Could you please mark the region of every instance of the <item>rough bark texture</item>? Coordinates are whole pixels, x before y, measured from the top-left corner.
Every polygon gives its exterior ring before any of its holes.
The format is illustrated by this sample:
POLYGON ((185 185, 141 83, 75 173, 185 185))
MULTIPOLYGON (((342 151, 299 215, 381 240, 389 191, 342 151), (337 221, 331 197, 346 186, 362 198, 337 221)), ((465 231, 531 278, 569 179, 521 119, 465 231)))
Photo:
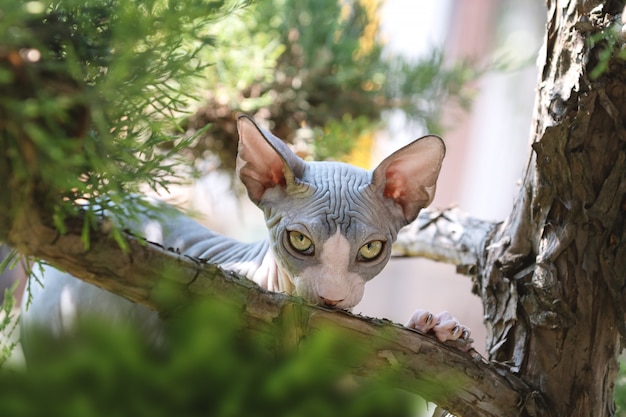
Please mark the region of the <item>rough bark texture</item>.
POLYGON ((626 119, 626 66, 623 60, 612 59, 607 71, 598 80, 591 80, 589 74, 597 63, 598 46, 591 49, 588 38, 614 23, 623 6, 622 1, 548 1, 548 19, 545 43, 540 55, 540 80, 533 126, 532 151, 520 195, 508 220, 496 230, 488 244, 480 273, 480 291, 485 311, 490 359, 507 364, 545 394, 557 416, 611 416, 614 412, 613 395, 624 328, 623 288, 626 275, 626 246, 625 221, 626 165, 624 123, 626 119))

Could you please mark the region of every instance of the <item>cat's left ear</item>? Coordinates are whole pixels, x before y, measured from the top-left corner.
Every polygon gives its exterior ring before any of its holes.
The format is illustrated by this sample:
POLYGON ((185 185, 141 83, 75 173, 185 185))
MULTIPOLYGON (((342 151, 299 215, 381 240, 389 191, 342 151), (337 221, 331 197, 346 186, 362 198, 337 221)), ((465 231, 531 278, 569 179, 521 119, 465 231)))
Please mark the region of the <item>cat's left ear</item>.
POLYGON ((442 139, 433 135, 429 135, 416 140, 397 151, 382 161, 378 167, 374 170, 372 183, 379 193, 382 193, 383 197, 390 199, 401 208, 405 220, 408 224, 415 219, 421 209, 428 206, 434 198, 437 180, 445 153, 445 146, 442 139))
POLYGON ((288 146, 281 140, 256 124, 252 118, 246 115, 239 115, 238 120, 238 127, 239 139, 236 169, 238 175, 246 187, 249 197, 255 204, 259 204, 267 190, 279 187, 285 189, 289 186, 295 184, 297 178, 301 178, 305 168, 305 162, 290 150, 288 146))

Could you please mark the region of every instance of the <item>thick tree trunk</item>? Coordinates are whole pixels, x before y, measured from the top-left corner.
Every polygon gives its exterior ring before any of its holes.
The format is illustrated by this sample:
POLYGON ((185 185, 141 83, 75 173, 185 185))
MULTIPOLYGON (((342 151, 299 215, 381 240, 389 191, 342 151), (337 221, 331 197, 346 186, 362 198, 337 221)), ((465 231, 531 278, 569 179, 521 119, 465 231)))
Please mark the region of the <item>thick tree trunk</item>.
POLYGON ((623 6, 621 1, 571 1, 548 1, 548 21, 545 43, 540 58, 540 80, 533 125, 532 150, 520 195, 508 220, 496 230, 488 244, 479 281, 479 290, 483 300, 489 337, 488 348, 492 360, 507 363, 546 396, 557 416, 609 416, 614 414, 613 391, 618 368, 617 360, 624 331, 624 300, 622 292, 626 275, 625 195, 626 187, 625 123, 626 119, 626 62, 613 58, 606 72, 595 81, 588 75, 597 64, 598 49, 603 43, 591 48, 590 38, 614 23, 623 6))

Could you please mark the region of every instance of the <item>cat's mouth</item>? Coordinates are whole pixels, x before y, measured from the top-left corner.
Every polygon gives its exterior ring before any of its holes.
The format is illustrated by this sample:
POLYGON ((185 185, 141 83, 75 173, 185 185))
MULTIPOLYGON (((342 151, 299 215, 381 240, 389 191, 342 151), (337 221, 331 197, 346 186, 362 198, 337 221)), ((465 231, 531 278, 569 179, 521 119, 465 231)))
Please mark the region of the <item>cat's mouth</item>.
POLYGON ((348 313, 352 311, 353 306, 337 306, 329 305, 321 303, 318 303, 314 305, 318 306, 317 307, 327 311, 348 312, 348 313))
POLYGON ((365 282, 359 275, 352 273, 348 273, 340 274, 326 268, 307 268, 299 275, 294 280, 296 294, 302 297, 310 303, 328 309, 347 310, 351 309, 360 302, 363 296, 365 282))
POLYGON ((315 293, 299 294, 301 296, 308 302, 314 305, 330 310, 341 310, 350 311, 360 300, 359 291, 352 292, 345 298, 337 300, 330 298, 326 298, 315 293))
MULTIPOLYGON (((344 301, 344 299, 338 300, 334 300, 325 298, 319 295, 317 305, 327 308, 332 309, 343 309, 345 308, 340 306, 344 301)), ((351 308, 352 306, 348 307, 351 308)))
POLYGON ((311 304, 325 309, 332 310, 350 310, 359 302, 351 302, 351 300, 346 299, 342 299, 336 300, 323 297, 315 293, 310 292, 304 292, 296 291, 295 295, 302 297, 305 301, 311 304))

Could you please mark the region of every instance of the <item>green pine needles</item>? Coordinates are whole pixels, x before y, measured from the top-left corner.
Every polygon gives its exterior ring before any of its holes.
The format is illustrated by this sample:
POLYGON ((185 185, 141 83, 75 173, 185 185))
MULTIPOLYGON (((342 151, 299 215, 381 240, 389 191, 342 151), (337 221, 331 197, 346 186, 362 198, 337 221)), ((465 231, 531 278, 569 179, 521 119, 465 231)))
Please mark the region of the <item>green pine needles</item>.
MULTIPOLYGON (((2 157, 2 178, 9 186, 0 191, 5 202, 12 201, 13 210, 20 199, 20 190, 40 189, 38 201, 52 214, 56 225, 62 232, 65 217, 84 207, 76 204, 97 200, 99 208, 116 215, 118 203, 142 184, 155 188, 166 186, 181 175, 175 169, 178 152, 194 139, 182 133, 177 121, 195 95, 194 81, 203 65, 196 57, 198 52, 212 43, 212 39, 205 36, 205 28, 234 6, 223 1, 189 1, 181 2, 158 0, 134 1, 101 0, 73 1, 28 1, 2 0, 0 22, 0 147, 8 151, 2 157)), ((87 220, 92 209, 87 209, 87 220)))

